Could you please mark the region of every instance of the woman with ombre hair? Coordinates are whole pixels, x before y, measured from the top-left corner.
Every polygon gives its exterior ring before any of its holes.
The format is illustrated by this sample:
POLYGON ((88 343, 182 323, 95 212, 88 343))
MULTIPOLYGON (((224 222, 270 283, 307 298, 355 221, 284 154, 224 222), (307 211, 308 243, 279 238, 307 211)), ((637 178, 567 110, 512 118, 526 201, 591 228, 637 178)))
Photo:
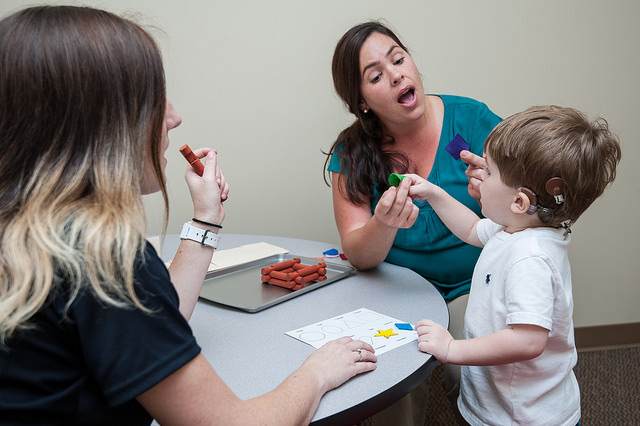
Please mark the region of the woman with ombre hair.
POLYGON ((322 395, 355 375, 376 368, 372 346, 345 337, 316 351, 273 392, 244 402, 234 395, 204 358, 188 324, 218 240, 217 233, 226 214, 222 202, 227 198, 228 186, 213 149, 203 148, 193 151, 205 162, 202 177, 186 165, 185 178, 193 200, 195 222, 188 227, 205 236, 194 241, 190 231, 181 235, 182 240, 169 271, 145 238, 146 222, 141 196, 160 191, 165 201, 165 224, 168 213, 164 153, 169 145, 168 132, 182 123, 180 115, 166 98, 164 71, 159 48, 149 34, 134 22, 97 9, 67 6, 47 6, 24 9, 0 20, 0 290, 0 423, 5 424, 150 424, 153 417, 163 424, 300 424, 310 422, 322 395))

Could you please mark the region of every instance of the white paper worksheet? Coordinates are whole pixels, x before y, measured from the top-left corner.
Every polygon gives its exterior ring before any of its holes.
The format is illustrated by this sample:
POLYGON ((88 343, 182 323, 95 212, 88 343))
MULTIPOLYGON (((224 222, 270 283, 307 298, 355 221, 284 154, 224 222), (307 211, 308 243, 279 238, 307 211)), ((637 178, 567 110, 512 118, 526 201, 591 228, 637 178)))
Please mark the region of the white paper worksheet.
MULTIPOLYGON (((234 248, 221 250, 217 250, 210 264, 207 272, 214 272, 226 269, 235 266, 266 258, 273 255, 279 254, 288 253, 288 250, 263 242, 249 244, 234 248)), ((150 243, 154 244, 158 252, 156 239, 153 237, 148 239, 150 243)), ((172 262, 165 262, 165 266, 169 267, 172 262)))
POLYGON ((320 322, 287 332, 286 334, 318 349, 329 341, 345 336, 351 337, 355 340, 362 340, 374 347, 376 356, 418 339, 417 333, 411 324, 365 308, 361 308, 320 322))

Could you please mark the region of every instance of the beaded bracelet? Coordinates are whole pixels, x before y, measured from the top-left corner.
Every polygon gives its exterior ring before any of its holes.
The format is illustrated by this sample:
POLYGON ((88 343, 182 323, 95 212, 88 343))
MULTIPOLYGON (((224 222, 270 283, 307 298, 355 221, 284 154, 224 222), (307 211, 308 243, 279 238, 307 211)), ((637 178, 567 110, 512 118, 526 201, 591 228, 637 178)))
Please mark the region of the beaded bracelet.
POLYGON ((192 221, 198 223, 222 229, 222 226, 220 225, 208 222, 194 218, 192 218, 192 221))

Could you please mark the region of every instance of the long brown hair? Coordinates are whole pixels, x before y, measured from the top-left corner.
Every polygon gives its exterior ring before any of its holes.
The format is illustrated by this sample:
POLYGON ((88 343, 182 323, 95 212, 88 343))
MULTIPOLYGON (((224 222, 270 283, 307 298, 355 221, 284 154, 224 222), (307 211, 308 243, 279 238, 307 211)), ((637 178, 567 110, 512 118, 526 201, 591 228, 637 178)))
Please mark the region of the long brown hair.
POLYGON ((335 89, 349 111, 357 117, 354 123, 340 133, 328 152, 324 167, 325 182, 330 186, 330 179, 326 169, 334 153, 340 158, 341 171, 345 176, 345 187, 340 189, 350 201, 357 204, 366 203, 372 197, 374 184, 381 193, 388 187, 387 178, 392 171, 406 172, 409 165, 407 158, 388 149, 394 142, 392 137, 384 133, 381 121, 372 111, 365 114, 359 107, 362 100, 360 64, 359 57, 362 46, 371 34, 378 33, 388 36, 403 50, 408 51, 401 41, 388 27, 377 21, 371 21, 354 26, 343 35, 336 46, 332 62, 332 75, 335 89))
POLYGON ((164 73, 160 51, 151 36, 135 23, 107 12, 90 8, 65 6, 44 6, 22 10, 0 21, 0 242, 0 344, 17 330, 28 326, 28 321, 42 306, 51 292, 61 285, 69 285, 70 304, 84 285, 106 303, 119 305, 132 304, 144 309, 134 291, 134 263, 143 250, 146 223, 140 188, 145 161, 151 161, 165 201, 165 224, 168 211, 167 195, 159 155, 166 100, 164 73))

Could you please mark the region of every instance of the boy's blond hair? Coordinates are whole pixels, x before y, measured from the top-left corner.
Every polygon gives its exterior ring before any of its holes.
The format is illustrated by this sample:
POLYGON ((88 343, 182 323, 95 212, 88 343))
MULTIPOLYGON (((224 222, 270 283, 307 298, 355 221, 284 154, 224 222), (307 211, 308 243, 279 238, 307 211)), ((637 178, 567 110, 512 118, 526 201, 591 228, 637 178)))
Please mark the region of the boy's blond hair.
POLYGON ((494 129, 488 137, 484 147, 485 151, 497 165, 503 183, 514 188, 527 187, 536 194, 539 218, 546 224, 554 227, 571 226, 615 178, 617 165, 621 157, 619 138, 610 132, 607 122, 601 118, 592 122, 582 113, 574 109, 555 106, 535 106, 507 118, 494 129), (545 187, 548 180, 558 176, 564 181, 563 202, 559 205, 545 187))

